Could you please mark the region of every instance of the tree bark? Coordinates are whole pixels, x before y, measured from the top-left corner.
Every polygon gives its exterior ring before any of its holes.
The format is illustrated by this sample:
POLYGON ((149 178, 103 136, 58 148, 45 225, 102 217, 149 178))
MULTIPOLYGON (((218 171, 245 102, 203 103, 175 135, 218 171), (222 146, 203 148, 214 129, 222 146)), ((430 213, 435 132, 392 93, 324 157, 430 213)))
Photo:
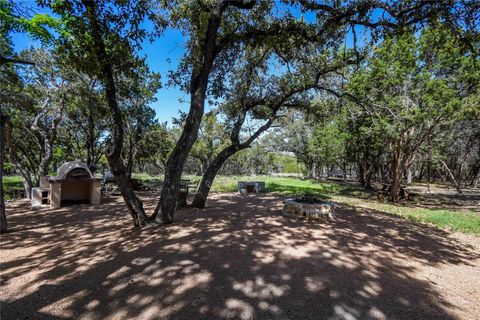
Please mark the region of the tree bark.
POLYGON ((407 171, 407 184, 411 184, 412 182, 412 172, 409 168, 407 171))
POLYGON ((371 180, 374 169, 374 166, 372 162, 368 162, 367 161, 366 166, 364 181, 364 187, 367 191, 368 190, 372 189, 371 180))
POLYGON ((101 66, 101 78, 105 86, 107 102, 109 108, 113 114, 113 122, 114 126, 112 143, 106 148, 106 154, 112 173, 116 180, 118 186, 131 215, 135 226, 141 226, 146 223, 147 219, 142 202, 135 194, 131 186, 126 170, 124 162, 121 156, 122 152, 124 136, 122 115, 117 102, 115 82, 113 75, 113 67, 107 55, 100 24, 97 17, 95 1, 81 0, 86 9, 86 13, 90 23, 91 31, 94 41, 95 53, 101 66))
POLYGON ((94 135, 95 126, 93 116, 93 109, 92 111, 93 105, 93 99, 90 98, 90 105, 88 106, 87 127, 86 133, 87 137, 87 164, 90 168, 91 167, 96 164, 94 158, 95 160, 95 133, 94 135))
POLYGON ((392 202, 397 202, 400 200, 399 195, 403 174, 402 165, 403 152, 401 143, 400 139, 397 139, 396 144, 395 153, 392 162, 392 167, 391 171, 392 173, 391 194, 390 194, 392 202))
POLYGON ((200 183, 198 187, 198 190, 192 203, 193 207, 204 209, 206 201, 213 182, 218 172, 222 167, 225 162, 233 155, 239 151, 247 148, 249 146, 236 145, 232 145, 222 150, 213 160, 210 164, 205 171, 203 175, 200 183))
POLYGON ((460 181, 455 179, 455 177, 454 175, 447 165, 443 160, 439 160, 443 165, 447 172, 455 188, 458 193, 462 193, 461 187, 460 185, 460 181))
POLYGON ((191 150, 197 138, 200 125, 204 112, 206 93, 209 78, 213 63, 218 52, 216 52, 216 39, 220 22, 219 16, 212 14, 209 18, 202 52, 203 58, 201 65, 194 66, 191 79, 190 88, 190 94, 191 98, 190 107, 182 133, 174 149, 170 155, 165 168, 164 181, 161 193, 161 197, 158 203, 152 218, 166 224, 172 223, 176 206, 180 180, 187 157, 191 150))
POLYGON ((363 186, 365 186, 365 172, 363 163, 359 162, 357 162, 358 168, 358 182, 363 186))
POLYGON ((244 109, 242 114, 241 112, 238 117, 233 130, 232 129, 231 138, 232 144, 221 151, 208 166, 202 178, 198 188, 198 191, 192 203, 192 207, 204 208, 212 184, 218 172, 229 158, 238 152, 247 148, 250 147, 251 143, 256 139, 271 126, 275 118, 275 114, 276 110, 274 110, 272 117, 263 125, 256 130, 248 139, 241 143, 239 139, 240 130, 246 116, 247 109, 244 109))
POLYGON ((40 176, 47 176, 49 173, 49 167, 51 163, 53 155, 53 147, 56 137, 57 129, 62 119, 65 105, 65 96, 63 95, 60 101, 60 105, 55 108, 52 114, 49 115, 49 106, 52 102, 49 96, 42 104, 42 109, 36 116, 30 128, 37 134, 41 151, 38 172, 40 176), (39 123, 42 118, 51 119, 51 125, 47 126, 48 122, 43 126, 39 123))

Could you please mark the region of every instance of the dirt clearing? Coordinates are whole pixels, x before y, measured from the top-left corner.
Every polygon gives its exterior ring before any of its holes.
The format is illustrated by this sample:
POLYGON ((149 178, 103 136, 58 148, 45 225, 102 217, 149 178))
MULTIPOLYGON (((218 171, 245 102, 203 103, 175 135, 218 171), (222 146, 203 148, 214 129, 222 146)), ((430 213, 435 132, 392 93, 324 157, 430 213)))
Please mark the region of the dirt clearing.
MULTIPOLYGON (((1 236, 0 260, 1 264, 1 319, 8 319, 246 319, 478 319, 480 312, 480 241, 477 237, 449 234, 441 230, 370 210, 339 205, 337 209, 337 221, 328 223, 300 221, 281 216, 282 198, 271 195, 253 195, 219 194, 211 197, 205 210, 188 209, 177 212, 174 225, 135 230, 120 198, 103 199, 102 205, 79 205, 53 210, 31 211, 27 202, 19 200, 7 209, 10 232, 1 236)), ((155 205, 154 198, 144 194, 145 206, 150 209, 155 205)))

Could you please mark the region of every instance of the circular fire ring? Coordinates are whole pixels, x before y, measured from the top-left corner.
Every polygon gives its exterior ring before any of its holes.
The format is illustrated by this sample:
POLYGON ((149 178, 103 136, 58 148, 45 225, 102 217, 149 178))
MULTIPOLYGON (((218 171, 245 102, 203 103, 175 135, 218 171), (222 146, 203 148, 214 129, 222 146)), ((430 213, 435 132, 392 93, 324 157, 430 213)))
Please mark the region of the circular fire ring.
POLYGON ((320 200, 312 196, 307 195, 299 198, 289 198, 284 200, 283 215, 290 217, 311 220, 335 220, 335 215, 334 211, 335 203, 327 201, 320 200))

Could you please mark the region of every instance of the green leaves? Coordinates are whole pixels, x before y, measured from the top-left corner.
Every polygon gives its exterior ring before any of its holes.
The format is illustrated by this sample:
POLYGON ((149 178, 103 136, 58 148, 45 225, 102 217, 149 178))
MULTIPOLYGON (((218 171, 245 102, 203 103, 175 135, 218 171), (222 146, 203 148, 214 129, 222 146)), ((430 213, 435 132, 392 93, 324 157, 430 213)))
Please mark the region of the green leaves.
POLYGON ((12 32, 27 32, 33 39, 42 41, 45 45, 51 43, 54 39, 54 33, 60 24, 60 20, 47 14, 35 14, 29 18, 26 13, 26 12, 19 7, 19 4, 6 0, 0 0, 0 19, 2 22, 0 25, 0 34, 5 37, 12 32))

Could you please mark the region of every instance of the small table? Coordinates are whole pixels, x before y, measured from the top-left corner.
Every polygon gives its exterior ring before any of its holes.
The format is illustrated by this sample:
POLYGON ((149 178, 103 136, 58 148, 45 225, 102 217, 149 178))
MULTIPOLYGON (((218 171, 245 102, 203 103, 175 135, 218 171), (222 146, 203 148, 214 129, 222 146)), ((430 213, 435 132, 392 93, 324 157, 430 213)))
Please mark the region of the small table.
POLYGON ((247 182, 243 181, 239 181, 238 184, 238 191, 241 193, 253 193, 253 192, 257 193, 261 192, 265 192, 265 182, 261 181, 251 181, 247 182))

